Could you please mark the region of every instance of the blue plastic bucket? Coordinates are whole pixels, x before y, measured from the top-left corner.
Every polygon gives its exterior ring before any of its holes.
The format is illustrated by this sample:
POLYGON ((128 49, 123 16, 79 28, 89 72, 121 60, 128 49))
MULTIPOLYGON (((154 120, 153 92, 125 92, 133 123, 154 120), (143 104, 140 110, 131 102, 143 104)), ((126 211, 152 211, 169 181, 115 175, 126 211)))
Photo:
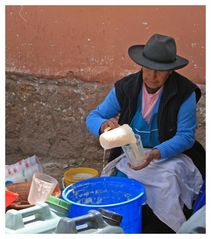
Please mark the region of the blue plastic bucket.
POLYGON ((120 226, 122 227, 125 233, 142 233, 142 206, 145 202, 144 185, 136 180, 127 178, 119 177, 99 177, 80 181, 68 186, 64 190, 62 194, 63 199, 64 199, 72 204, 68 213, 68 217, 75 217, 87 214, 89 210, 94 209, 104 208, 120 214, 124 217, 123 218, 120 226))

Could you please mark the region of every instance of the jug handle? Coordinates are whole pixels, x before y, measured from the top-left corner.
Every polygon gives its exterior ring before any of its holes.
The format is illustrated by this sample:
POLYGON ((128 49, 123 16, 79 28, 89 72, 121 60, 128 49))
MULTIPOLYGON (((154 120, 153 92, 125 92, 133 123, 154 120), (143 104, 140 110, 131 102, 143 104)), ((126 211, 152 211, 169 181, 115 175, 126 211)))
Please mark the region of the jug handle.
POLYGON ((77 224, 88 223, 90 229, 91 228, 103 228, 107 226, 108 225, 103 219, 101 213, 95 210, 90 210, 87 215, 85 215, 73 218, 69 218, 67 217, 61 218, 57 226, 56 233, 77 233, 80 231, 84 230, 84 227, 80 226, 79 225, 77 229, 77 224), (95 225, 96 223, 97 227, 95 225))
POLYGON ((24 223, 25 223, 24 219, 29 219, 27 222, 27 223, 35 219, 41 220, 45 220, 51 218, 52 216, 48 204, 44 203, 37 203, 35 206, 20 210, 10 209, 12 210, 7 211, 6 215, 6 227, 11 229, 15 229, 16 230, 24 227, 24 223), (29 217, 32 216, 32 218, 29 217), (15 220, 15 224, 14 222, 15 220))

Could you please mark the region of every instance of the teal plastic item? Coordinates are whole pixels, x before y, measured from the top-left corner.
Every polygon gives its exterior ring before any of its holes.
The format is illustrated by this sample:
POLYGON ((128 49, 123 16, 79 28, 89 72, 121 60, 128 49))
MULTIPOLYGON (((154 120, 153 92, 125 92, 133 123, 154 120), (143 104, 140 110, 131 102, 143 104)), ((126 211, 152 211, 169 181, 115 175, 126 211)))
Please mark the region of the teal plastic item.
POLYGON ((13 234, 25 234, 50 233, 54 233, 58 223, 61 218, 54 213, 50 211, 49 206, 45 203, 38 203, 34 206, 29 208, 18 210, 12 209, 7 211, 5 216, 6 226, 6 233, 13 234))
POLYGON ((74 234, 78 233, 85 234, 120 234, 124 233, 121 227, 111 225, 104 220, 100 212, 99 212, 95 210, 90 210, 88 214, 86 215, 81 216, 73 218, 69 218, 65 217, 60 220, 57 226, 56 233, 60 234, 74 234))
POLYGON ((55 196, 49 195, 47 200, 47 204, 49 205, 51 211, 53 212, 57 215, 61 217, 67 217, 68 213, 68 212, 70 209, 71 204, 68 202, 62 199, 55 196))
POLYGON ((72 218, 80 216, 87 214, 89 210, 97 210, 100 208, 106 209, 115 212, 119 214, 123 217, 120 225, 125 233, 142 233, 142 206, 145 202, 144 185, 136 180, 127 178, 119 177, 100 177, 80 181, 70 185, 63 190, 62 197, 67 201, 71 203, 71 210, 69 210, 68 217, 72 218))

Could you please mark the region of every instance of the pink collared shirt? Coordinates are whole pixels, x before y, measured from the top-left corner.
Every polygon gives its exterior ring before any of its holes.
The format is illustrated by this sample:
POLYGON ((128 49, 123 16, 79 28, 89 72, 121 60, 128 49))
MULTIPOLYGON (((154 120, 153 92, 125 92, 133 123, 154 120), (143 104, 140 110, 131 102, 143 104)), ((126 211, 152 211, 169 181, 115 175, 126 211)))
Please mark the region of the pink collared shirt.
POLYGON ((161 92, 163 87, 161 87, 158 91, 153 94, 149 94, 147 91, 145 84, 143 82, 142 93, 142 115, 144 119, 145 119, 147 123, 149 123, 155 106, 161 92))

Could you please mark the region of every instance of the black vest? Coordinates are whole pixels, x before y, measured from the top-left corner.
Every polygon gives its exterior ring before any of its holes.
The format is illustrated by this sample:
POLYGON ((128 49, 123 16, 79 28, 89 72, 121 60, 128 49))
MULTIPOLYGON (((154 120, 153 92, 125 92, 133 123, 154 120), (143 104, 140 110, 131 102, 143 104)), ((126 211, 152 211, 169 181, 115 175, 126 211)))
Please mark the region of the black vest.
MULTIPOLYGON (((176 134, 177 128, 177 115, 181 105, 195 90, 196 98, 197 103, 201 96, 201 92, 197 85, 196 85, 186 78, 174 71, 169 77, 165 83, 163 90, 158 111, 158 126, 160 143, 171 138, 176 134)), ((117 98, 119 102, 121 109, 119 120, 119 125, 126 124, 130 124, 136 112, 137 108, 138 100, 138 96, 140 92, 143 80, 142 79, 142 71, 131 75, 127 76, 120 80, 115 83, 115 87, 117 98)), ((200 158, 202 157, 201 155, 204 150, 202 146, 196 141, 191 149, 184 152, 194 160, 194 156, 196 155, 196 151, 200 151, 200 158)), ((116 148, 111 151, 109 162, 115 158, 121 154, 121 148, 116 148)), ((202 170, 205 171, 205 164, 202 170)), ((203 152, 204 156, 205 158, 205 152, 203 152)))

